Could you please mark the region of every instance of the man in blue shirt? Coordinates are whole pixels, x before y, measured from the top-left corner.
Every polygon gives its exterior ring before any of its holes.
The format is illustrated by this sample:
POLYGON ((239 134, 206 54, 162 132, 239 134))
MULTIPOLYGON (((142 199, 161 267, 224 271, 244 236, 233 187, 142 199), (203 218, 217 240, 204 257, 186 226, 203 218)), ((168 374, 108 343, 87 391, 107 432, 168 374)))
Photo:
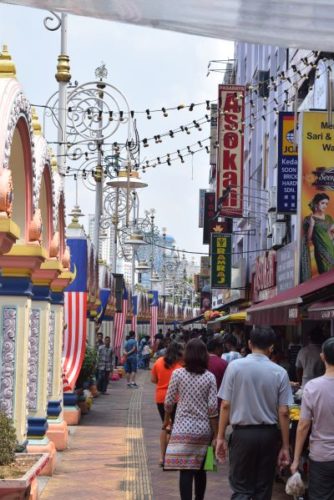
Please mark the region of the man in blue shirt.
POLYGON ((129 334, 129 338, 126 342, 124 348, 124 354, 126 357, 126 362, 124 367, 127 375, 127 383, 128 387, 132 388, 136 388, 139 386, 136 384, 137 362, 137 355, 138 347, 137 342, 135 338, 135 332, 130 330, 129 334))

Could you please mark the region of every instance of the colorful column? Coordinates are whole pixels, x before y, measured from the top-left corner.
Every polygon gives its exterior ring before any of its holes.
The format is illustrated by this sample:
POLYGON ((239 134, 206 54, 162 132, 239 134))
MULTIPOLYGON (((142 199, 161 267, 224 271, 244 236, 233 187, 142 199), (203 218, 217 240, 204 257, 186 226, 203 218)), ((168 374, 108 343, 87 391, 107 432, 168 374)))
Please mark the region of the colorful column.
POLYGON ((57 292, 53 291, 51 295, 50 328, 50 334, 52 339, 49 349, 48 372, 48 403, 47 412, 49 428, 47 434, 49 438, 55 445, 57 450, 61 451, 67 448, 68 442, 68 427, 63 417, 63 395, 62 366, 61 364, 62 354, 64 316, 64 301, 63 292, 57 292))
POLYGON ((1 275, 0 280, 0 318, 1 322, 0 333, 0 409, 13 419, 16 430, 18 442, 25 445, 27 441, 27 397, 28 375, 28 357, 29 327, 31 306, 32 288, 31 276, 34 270, 38 269, 45 259, 45 252, 40 246, 14 245, 9 253, 0 256, 1 275))

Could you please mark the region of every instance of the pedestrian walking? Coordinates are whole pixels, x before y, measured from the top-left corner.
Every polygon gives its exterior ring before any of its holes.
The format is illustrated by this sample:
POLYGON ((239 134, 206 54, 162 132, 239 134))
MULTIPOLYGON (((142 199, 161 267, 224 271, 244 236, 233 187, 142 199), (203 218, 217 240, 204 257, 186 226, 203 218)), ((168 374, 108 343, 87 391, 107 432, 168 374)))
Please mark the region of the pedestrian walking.
POLYGON ((223 359, 228 363, 237 359, 239 359, 242 357, 241 355, 237 350, 238 341, 236 337, 232 334, 228 333, 223 336, 223 340, 226 352, 222 355, 222 359, 223 359))
POLYGON ((229 364, 224 376, 218 395, 223 401, 221 407, 216 453, 217 459, 221 462, 225 460, 229 448, 229 462, 230 468, 229 479, 233 493, 231 498, 235 500, 244 500, 248 499, 265 500, 271 500, 276 463, 281 467, 288 465, 290 461, 289 452, 289 410, 288 405, 293 403, 292 394, 286 369, 270 361, 269 357, 274 346, 275 334, 271 328, 255 327, 251 330, 249 346, 252 352, 247 357, 236 360, 229 364), (230 436, 228 445, 225 434, 228 423, 232 425, 233 432, 230 436), (280 451, 280 433, 282 443, 280 451))
POLYGON ((300 349, 297 355, 296 361, 297 379, 303 388, 306 383, 315 378, 324 374, 325 367, 320 357, 321 347, 323 340, 322 329, 316 328, 311 331, 309 338, 309 344, 306 346, 300 349))
POLYGON ((203 500, 206 488, 206 473, 204 469, 204 462, 208 447, 212 441, 216 439, 218 420, 216 380, 213 374, 208 371, 208 353, 205 344, 199 339, 192 339, 186 344, 184 359, 185 368, 179 368, 173 372, 169 385, 165 401, 165 418, 164 425, 165 429, 170 423, 175 400, 178 400, 176 413, 171 435, 167 448, 165 456, 164 470, 180 470, 179 485, 181 500, 192 500, 193 481, 195 485, 195 500, 203 500))
MULTIPOLYGON (((164 422, 165 416, 164 403, 169 383, 174 370, 182 367, 183 350, 183 345, 174 341, 170 343, 163 357, 158 358, 153 367, 151 373, 151 379, 152 383, 156 384, 155 399, 160 417, 163 423, 164 422)), ((169 432, 170 435, 170 430, 163 426, 160 435, 160 449, 161 453, 159 465, 163 466, 169 432)), ((171 420, 174 421, 176 407, 174 404, 171 420)))
POLYGON ((301 454, 311 426, 309 464, 309 473, 308 496, 309 500, 334 500, 334 339, 333 337, 326 340, 322 346, 321 358, 325 365, 325 374, 308 382, 304 387, 301 408, 301 414, 297 429, 294 457, 290 472, 294 473, 298 470, 301 454))
MULTIPOLYGON (((220 388, 226 368, 227 368, 228 364, 225 360, 221 358, 224 348, 223 340, 221 335, 219 334, 213 336, 209 341, 208 339, 207 348, 209 353, 208 370, 215 376, 217 387, 217 391, 220 388)), ((221 400, 222 399, 218 399, 218 407, 220 410, 221 400)))
POLYGON ((97 387, 99 391, 103 394, 107 394, 107 389, 109 381, 109 375, 112 368, 112 358, 113 352, 110 346, 110 337, 106 336, 104 340, 104 344, 100 345, 98 349, 97 356, 98 380, 97 387))
POLYGON ((127 378, 127 386, 130 388, 136 388, 139 386, 136 384, 137 364, 138 366, 137 359, 137 355, 138 347, 137 342, 135 338, 135 332, 131 330, 129 333, 129 339, 125 342, 124 351, 123 355, 127 358, 124 366, 127 378))

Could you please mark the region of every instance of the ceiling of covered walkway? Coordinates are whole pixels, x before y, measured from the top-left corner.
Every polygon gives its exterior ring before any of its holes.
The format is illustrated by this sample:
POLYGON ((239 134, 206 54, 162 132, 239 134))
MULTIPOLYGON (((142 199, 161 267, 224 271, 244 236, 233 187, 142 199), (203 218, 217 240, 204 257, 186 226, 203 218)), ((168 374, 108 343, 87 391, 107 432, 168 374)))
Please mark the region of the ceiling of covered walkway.
POLYGON ((77 15, 95 17, 120 22, 169 30, 215 38, 269 44, 284 47, 291 47, 328 51, 332 51, 334 44, 333 28, 334 18, 334 0, 79 0, 0 0, 0 2, 35 7, 47 10, 62 11, 77 15))

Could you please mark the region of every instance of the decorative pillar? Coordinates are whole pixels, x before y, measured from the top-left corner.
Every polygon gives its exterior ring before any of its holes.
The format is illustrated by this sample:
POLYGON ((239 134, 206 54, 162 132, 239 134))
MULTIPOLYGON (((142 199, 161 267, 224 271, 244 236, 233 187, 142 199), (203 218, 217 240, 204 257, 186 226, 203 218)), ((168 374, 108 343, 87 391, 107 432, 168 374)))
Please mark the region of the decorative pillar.
POLYGON ((67 448, 68 442, 68 427, 63 416, 63 393, 62 370, 61 362, 62 356, 63 333, 64 321, 64 301, 63 292, 57 292, 53 291, 51 295, 50 328, 50 341, 48 371, 48 405, 47 412, 49 428, 47 434, 49 438, 55 445, 57 450, 61 451, 67 448))
POLYGON ((48 402, 53 371, 54 335, 54 313, 51 309, 51 298, 50 287, 52 280, 58 276, 61 270, 60 265, 56 259, 49 259, 43 263, 39 269, 33 272, 32 276, 33 290, 30 319, 29 357, 28 380, 28 451, 34 453, 48 452, 50 456, 49 462, 43 470, 43 475, 52 475, 56 465, 56 450, 55 445, 49 438, 47 434, 48 428, 48 402))
POLYGON ((0 283, 0 397, 0 409, 13 419, 19 444, 26 444, 27 436, 27 401, 28 367, 28 349, 31 303, 32 290, 31 275, 42 263, 45 259, 45 252, 40 246, 14 245, 9 253, 0 256, 0 266, 1 270, 0 283))

